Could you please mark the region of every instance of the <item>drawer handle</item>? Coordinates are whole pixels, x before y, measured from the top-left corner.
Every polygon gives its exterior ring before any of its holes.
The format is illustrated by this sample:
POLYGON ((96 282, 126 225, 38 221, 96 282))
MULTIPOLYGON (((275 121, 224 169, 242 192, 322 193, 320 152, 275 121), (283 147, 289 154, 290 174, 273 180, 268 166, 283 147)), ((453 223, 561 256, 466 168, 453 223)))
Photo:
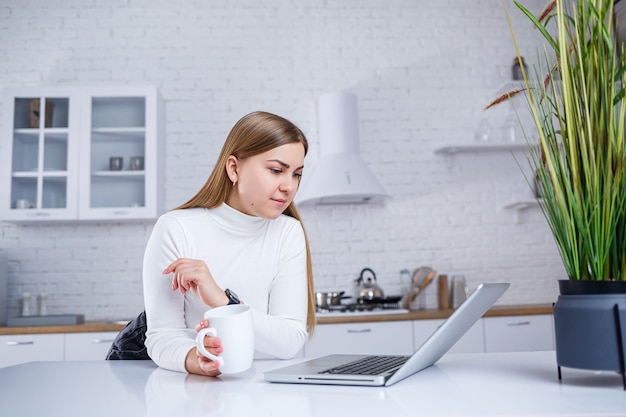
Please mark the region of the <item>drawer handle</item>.
POLYGON ((34 213, 28 213, 28 216, 31 217, 48 217, 52 214, 49 212, 36 212, 34 213))
POLYGON ((507 323, 507 326, 512 326, 510 327, 517 326, 523 326, 532 324, 529 322, 531 321, 521 321, 519 322, 515 322, 507 323))
POLYGON ((94 344, 108 344, 113 343, 114 339, 93 339, 92 342, 94 344))
POLYGON ((369 329, 364 329, 356 330, 348 329, 347 332, 348 333, 356 334, 367 333, 371 332, 372 330, 368 328, 369 329))
POLYGON ((33 345, 34 343, 34 341, 9 341, 5 343, 10 346, 25 345, 33 345))

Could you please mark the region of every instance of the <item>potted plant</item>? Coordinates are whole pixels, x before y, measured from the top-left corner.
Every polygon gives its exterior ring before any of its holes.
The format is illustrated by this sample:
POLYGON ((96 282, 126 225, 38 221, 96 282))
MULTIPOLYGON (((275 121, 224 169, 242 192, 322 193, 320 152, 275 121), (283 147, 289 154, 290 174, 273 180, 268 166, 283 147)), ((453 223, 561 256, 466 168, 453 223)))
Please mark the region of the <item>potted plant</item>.
MULTIPOLYGON (((560 294, 554 309, 557 362, 560 376, 561 366, 587 369, 619 371, 626 389, 624 366, 626 343, 626 107, 624 91, 626 83, 626 50, 616 41, 613 0, 554 0, 537 17, 518 2, 517 7, 543 35, 547 46, 527 72, 522 66, 524 80, 521 87, 503 94, 486 108, 520 95, 525 96, 539 143, 529 141, 531 166, 541 189, 540 205, 554 237, 569 279, 559 281, 560 294)), ((513 35, 517 56, 522 57, 513 35)), ((511 27, 508 11, 504 8, 511 27)))

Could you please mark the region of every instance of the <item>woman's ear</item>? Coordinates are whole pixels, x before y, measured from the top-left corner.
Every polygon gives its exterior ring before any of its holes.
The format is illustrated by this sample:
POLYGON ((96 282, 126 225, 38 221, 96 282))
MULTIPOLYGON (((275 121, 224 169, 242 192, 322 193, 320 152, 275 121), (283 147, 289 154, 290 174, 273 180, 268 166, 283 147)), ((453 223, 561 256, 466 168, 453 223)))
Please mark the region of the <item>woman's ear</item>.
POLYGON ((228 176, 233 185, 237 183, 238 177, 238 160, 234 155, 230 155, 227 159, 225 168, 228 176))

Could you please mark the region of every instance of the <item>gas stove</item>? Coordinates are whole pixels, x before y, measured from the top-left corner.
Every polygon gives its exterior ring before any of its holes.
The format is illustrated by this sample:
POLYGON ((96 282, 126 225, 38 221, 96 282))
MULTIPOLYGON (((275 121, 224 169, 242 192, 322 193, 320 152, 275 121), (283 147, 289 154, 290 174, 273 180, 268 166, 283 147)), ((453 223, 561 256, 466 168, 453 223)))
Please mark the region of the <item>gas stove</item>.
POLYGON ((377 315, 400 314, 408 313, 410 310, 399 308, 395 309, 378 309, 363 311, 331 311, 327 310, 321 311, 317 310, 316 314, 318 318, 319 317, 341 317, 356 316, 377 315))
POLYGON ((352 315, 370 315, 397 314, 408 313, 408 310, 401 307, 399 302, 388 302, 371 302, 361 303, 357 302, 335 305, 330 305, 325 308, 317 307, 316 310, 317 315, 326 317, 352 315))

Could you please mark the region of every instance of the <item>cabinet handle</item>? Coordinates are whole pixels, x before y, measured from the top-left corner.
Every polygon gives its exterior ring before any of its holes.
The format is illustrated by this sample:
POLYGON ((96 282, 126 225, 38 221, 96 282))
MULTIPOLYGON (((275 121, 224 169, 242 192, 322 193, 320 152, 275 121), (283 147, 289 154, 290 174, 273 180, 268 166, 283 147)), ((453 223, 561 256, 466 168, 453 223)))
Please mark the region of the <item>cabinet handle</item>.
POLYGON ((9 341, 5 343, 10 346, 25 345, 33 345, 34 343, 34 341, 9 341))
POLYGON ((532 324, 529 322, 531 321, 522 321, 518 322, 513 322, 507 323, 507 326, 513 327, 514 326, 523 326, 532 324))
POLYGON ((130 211, 128 210, 115 210, 117 211, 113 211, 112 214, 117 216, 118 215, 129 215, 130 213, 130 211))
POLYGON ((48 217, 52 214, 49 212, 36 212, 34 213, 28 213, 28 216, 31 217, 48 217))
POLYGON ((369 329, 363 329, 357 330, 349 329, 348 328, 347 333, 357 334, 364 333, 368 333, 372 331, 372 330, 368 328, 369 329))
POLYGON ((98 344, 113 343, 114 339, 93 339, 92 342, 94 344, 98 344))

